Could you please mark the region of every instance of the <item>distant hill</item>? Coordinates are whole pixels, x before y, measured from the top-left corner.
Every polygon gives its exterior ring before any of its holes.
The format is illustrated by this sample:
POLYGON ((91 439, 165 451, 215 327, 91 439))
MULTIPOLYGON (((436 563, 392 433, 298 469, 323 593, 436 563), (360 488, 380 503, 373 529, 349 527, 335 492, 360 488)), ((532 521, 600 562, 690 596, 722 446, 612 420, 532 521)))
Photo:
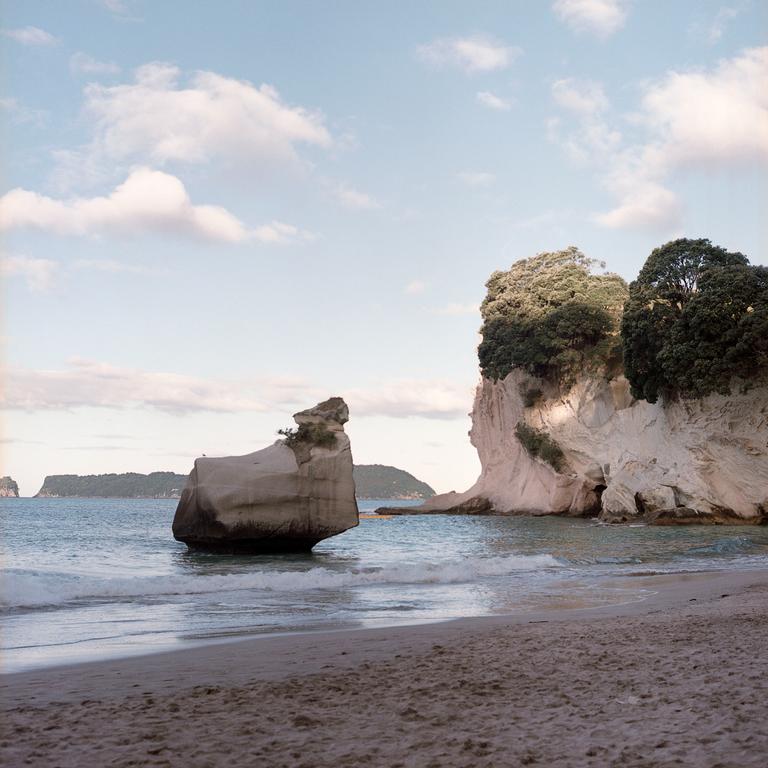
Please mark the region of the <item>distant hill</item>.
MULTIPOLYGON (((46 477, 37 497, 48 498, 71 497, 120 498, 178 498, 187 480, 187 476, 170 472, 155 472, 148 475, 137 473, 90 475, 52 475, 46 477)), ((377 465, 358 465, 353 469, 358 498, 393 499, 425 499, 434 495, 435 491, 428 485, 418 480, 409 473, 391 466, 377 465)))
POLYGON ((178 498, 186 482, 187 476, 169 472, 154 472, 147 475, 136 473, 89 475, 52 475, 46 477, 37 497, 89 497, 112 498, 178 498))
POLYGON ((409 473, 403 470, 389 466, 375 464, 373 465, 355 465, 353 474, 358 498, 381 499, 426 499, 435 495, 435 491, 427 484, 417 479, 409 473))
POLYGON ((0 477, 0 497, 10 497, 14 498, 19 496, 19 491, 17 483, 9 476, 0 477))

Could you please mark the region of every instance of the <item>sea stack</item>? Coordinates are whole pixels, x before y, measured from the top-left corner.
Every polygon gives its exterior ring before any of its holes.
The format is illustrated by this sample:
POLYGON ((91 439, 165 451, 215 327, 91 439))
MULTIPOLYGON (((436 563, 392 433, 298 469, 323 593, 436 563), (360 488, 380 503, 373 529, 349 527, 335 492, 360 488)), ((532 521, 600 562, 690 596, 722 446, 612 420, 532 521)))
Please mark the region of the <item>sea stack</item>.
POLYGON ((341 397, 333 397, 293 416, 298 428, 281 432, 286 436, 269 447, 244 456, 197 459, 179 501, 172 527, 174 537, 194 549, 217 552, 245 554, 307 552, 319 541, 359 525, 353 474, 353 464, 350 443, 343 426, 348 420, 348 407, 341 397))
POLYGON ((0 477, 0 498, 4 497, 11 498, 19 498, 19 491, 17 483, 9 476, 0 477))

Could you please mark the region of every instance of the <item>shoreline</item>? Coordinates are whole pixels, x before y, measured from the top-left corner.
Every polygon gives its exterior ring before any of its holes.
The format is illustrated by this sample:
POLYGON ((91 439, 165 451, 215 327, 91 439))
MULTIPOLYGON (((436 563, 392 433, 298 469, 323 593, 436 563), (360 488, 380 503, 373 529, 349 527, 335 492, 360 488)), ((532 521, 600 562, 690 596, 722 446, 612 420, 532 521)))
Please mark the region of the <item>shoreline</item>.
MULTIPOLYGON (((196 639, 179 648, 141 651, 128 655, 0 673, 0 711, 7 708, 7 693, 12 690, 21 699, 34 692, 35 702, 60 700, 46 697, 67 695, 61 686, 42 694, 49 685, 49 676, 60 682, 76 680, 82 683, 113 677, 132 676, 141 669, 145 677, 157 670, 179 669, 189 671, 197 663, 207 662, 201 674, 206 677, 216 665, 215 675, 226 674, 226 668, 210 663, 220 656, 228 660, 233 653, 269 660, 272 668, 256 667, 257 674, 265 675, 264 679, 275 679, 288 674, 304 674, 314 666, 305 666, 303 658, 293 658, 287 663, 284 651, 288 647, 291 655, 313 648, 332 651, 334 645, 342 645, 363 655, 367 649, 390 644, 393 635, 417 644, 429 641, 434 637, 538 623, 562 624, 642 616, 695 602, 715 600, 723 588, 738 591, 754 583, 768 585, 768 568, 762 569, 691 571, 659 574, 651 571, 606 577, 603 583, 607 586, 652 589, 647 596, 598 606, 557 607, 506 614, 496 614, 400 623, 378 627, 348 627, 268 632, 239 637, 196 639)), ((79 687, 70 691, 79 696, 83 689, 79 687)))
POLYGON ((645 600, 593 608, 557 608, 533 612, 372 629, 333 630, 217 642, 169 652, 11 673, 0 677, 4 728, 0 753, 4 765, 98 766, 159 765, 168 766, 267 765, 312 768, 365 765, 414 767, 529 765, 568 767, 740 766, 762 768, 768 745, 768 657, 760 652, 768 635, 768 569, 610 578, 653 590, 645 600))
MULTIPOLYGON (((618 614, 628 610, 633 614, 635 605, 638 610, 649 601, 669 599, 668 592, 680 588, 678 582, 687 581, 692 577, 696 581, 713 576, 735 577, 739 574, 762 573, 763 569, 750 568, 742 570, 720 569, 660 572, 651 569, 600 577, 599 584, 607 591, 628 592, 626 596, 585 605, 576 598, 563 594, 558 595, 559 603, 553 607, 527 608, 508 613, 488 613, 458 617, 442 617, 393 620, 389 623, 359 625, 352 623, 322 624, 293 628, 275 628, 264 631, 255 631, 245 628, 227 633, 170 638, 153 644, 127 647, 121 652, 96 657, 62 661, 49 660, 33 665, 21 664, 6 670, 0 647, 0 712, 2 709, 2 694, 5 682, 13 676, 51 672, 66 668, 84 669, 92 665, 106 665, 151 657, 187 654, 211 647, 256 642, 267 643, 271 640, 331 636, 341 638, 348 633, 382 633, 404 631, 426 626, 439 627, 464 623, 492 623, 523 624, 532 620, 564 621, 618 614), (663 594, 653 594, 653 586, 661 588, 663 594)), ((768 567, 764 576, 768 583, 768 567)), ((568 586, 578 586, 576 581, 568 586)))

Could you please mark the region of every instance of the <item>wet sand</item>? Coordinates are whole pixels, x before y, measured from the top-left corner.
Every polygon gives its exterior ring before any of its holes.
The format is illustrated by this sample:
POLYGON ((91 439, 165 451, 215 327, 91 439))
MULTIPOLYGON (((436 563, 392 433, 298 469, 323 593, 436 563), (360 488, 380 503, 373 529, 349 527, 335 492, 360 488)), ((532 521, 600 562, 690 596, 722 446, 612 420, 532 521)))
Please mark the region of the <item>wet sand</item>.
POLYGON ((392 628, 276 636, 202 646, 174 652, 11 674, 0 677, 0 763, 4 766, 301 766, 308 768, 327 766, 625 766, 660 768, 667 766, 765 768, 768 757, 768 571, 636 578, 630 581, 656 593, 642 602, 596 609, 553 611, 392 628))

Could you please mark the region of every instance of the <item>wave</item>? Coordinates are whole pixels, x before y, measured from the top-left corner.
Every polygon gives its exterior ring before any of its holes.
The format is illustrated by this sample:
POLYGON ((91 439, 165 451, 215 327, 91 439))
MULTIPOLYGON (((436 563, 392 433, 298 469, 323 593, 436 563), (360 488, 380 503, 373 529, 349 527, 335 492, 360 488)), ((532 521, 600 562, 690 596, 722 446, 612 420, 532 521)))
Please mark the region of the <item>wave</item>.
POLYGON ((286 592, 363 587, 368 585, 466 583, 482 578, 557 567, 562 564, 549 554, 527 556, 517 555, 440 563, 404 564, 376 568, 339 571, 318 567, 302 571, 257 571, 245 573, 210 575, 161 575, 130 577, 104 577, 11 570, 4 572, 1 583, 0 608, 13 608, 51 606, 80 601, 204 594, 248 590, 259 590, 271 592, 286 592))
POLYGON ((698 546, 689 548, 683 556, 722 555, 745 554, 758 551, 764 546, 747 536, 739 535, 718 539, 706 545, 698 546))

